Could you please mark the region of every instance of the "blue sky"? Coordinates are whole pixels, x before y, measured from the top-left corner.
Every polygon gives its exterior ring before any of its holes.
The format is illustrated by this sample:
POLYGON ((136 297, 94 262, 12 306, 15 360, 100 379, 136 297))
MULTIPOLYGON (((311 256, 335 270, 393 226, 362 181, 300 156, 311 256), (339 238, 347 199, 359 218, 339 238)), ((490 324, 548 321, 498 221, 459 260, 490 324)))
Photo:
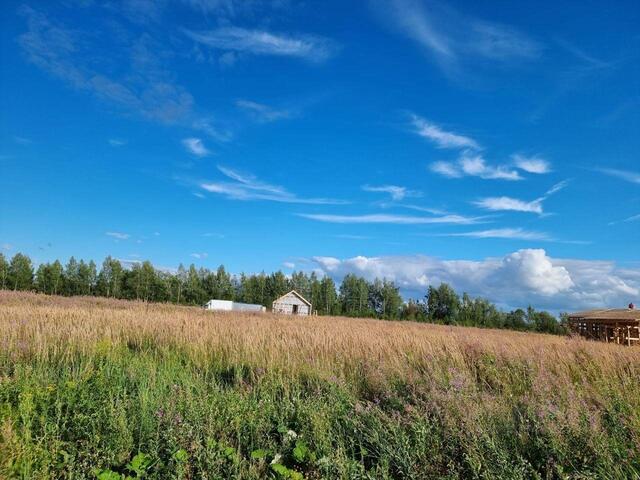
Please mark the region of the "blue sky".
POLYGON ((108 254, 129 261, 149 259, 160 268, 192 263, 213 268, 223 262, 232 272, 313 270, 339 278, 348 272, 394 279, 407 295, 420 295, 429 283, 450 282, 456 287, 509 306, 533 303, 553 310, 640 302, 640 158, 640 8, 636 2, 562 2, 534 3, 395 0, 362 2, 324 2, 204 0, 134 0, 99 2, 70 0, 58 2, 8 2, 1 24, 0 243, 6 256, 22 250, 38 262, 73 256, 100 260, 108 254))

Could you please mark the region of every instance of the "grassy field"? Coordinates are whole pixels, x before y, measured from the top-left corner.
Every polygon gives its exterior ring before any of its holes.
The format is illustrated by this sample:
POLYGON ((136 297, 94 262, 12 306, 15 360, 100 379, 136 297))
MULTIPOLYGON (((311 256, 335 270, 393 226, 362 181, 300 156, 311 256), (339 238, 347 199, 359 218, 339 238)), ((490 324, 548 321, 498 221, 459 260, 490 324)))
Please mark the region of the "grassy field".
POLYGON ((638 478, 640 474, 640 350, 567 338, 526 333, 330 317, 289 318, 266 315, 220 314, 192 308, 89 298, 66 298, 0 291, 0 478, 239 478, 638 478))

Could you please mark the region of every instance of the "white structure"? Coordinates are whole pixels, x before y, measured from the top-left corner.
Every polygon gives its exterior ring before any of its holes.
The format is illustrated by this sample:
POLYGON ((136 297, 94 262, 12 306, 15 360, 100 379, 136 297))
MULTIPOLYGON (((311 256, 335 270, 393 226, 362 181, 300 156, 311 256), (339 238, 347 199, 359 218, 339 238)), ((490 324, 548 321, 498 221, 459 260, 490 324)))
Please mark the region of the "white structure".
POLYGON ((256 304, 252 304, 240 303, 227 300, 222 300, 212 299, 205 304, 204 308, 208 310, 223 311, 235 311, 256 312, 260 313, 266 311, 266 307, 256 304))
POLYGON ((312 309, 312 304, 296 291, 293 290, 275 300, 272 305, 272 310, 274 313, 306 316, 311 315, 312 309))

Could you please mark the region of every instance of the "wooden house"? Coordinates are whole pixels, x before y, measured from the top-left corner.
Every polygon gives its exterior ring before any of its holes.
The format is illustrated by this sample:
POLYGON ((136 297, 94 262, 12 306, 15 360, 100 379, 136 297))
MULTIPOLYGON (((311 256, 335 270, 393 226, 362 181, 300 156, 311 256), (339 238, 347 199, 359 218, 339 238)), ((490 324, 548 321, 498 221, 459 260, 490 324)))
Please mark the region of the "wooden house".
POLYGON ((628 309, 610 309, 592 310, 574 313, 568 316, 570 330, 574 333, 590 339, 627 345, 640 345, 640 311, 636 309, 634 305, 630 304, 628 309))
POLYGON ((272 312, 274 313, 305 316, 312 314, 312 304, 308 301, 300 294, 294 290, 276 299, 272 305, 272 312))

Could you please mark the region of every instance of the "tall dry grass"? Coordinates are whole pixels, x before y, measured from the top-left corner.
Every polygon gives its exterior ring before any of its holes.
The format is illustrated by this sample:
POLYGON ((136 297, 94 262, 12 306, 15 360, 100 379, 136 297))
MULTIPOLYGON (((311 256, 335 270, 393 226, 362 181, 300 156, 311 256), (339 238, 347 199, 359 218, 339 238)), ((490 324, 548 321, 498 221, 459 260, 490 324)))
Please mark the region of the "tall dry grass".
MULTIPOLYGON (((298 318, 265 314, 214 313, 196 308, 81 297, 66 298, 0 291, 0 394, 5 388, 0 420, 4 422, 4 447, 13 450, 27 432, 31 441, 44 430, 29 430, 20 419, 20 397, 27 384, 25 368, 44 383, 88 377, 108 365, 134 376, 126 367, 144 356, 162 366, 176 361, 196 379, 192 385, 204 395, 221 395, 218 389, 211 390, 207 382, 230 386, 241 394, 237 401, 263 394, 274 379, 287 391, 298 391, 303 406, 310 391, 332 402, 343 402, 353 418, 376 417, 376 425, 360 425, 360 435, 382 427, 366 442, 368 454, 363 456, 351 448, 354 439, 336 438, 347 419, 337 417, 323 426, 317 418, 306 425, 308 441, 327 457, 338 448, 333 471, 309 464, 301 468, 311 474, 351 478, 351 462, 361 466, 361 474, 373 478, 411 476, 429 478, 453 462, 447 475, 489 477, 500 472, 516 477, 583 478, 605 474, 617 479, 640 473, 640 350, 572 338, 507 331, 335 317, 298 318), (439 447, 429 446, 413 429, 418 425, 428 426, 444 439, 439 447), (408 438, 385 437, 390 424, 408 438), (385 443, 409 450, 400 454, 386 451, 385 443), (330 400, 326 387, 343 393, 330 400), (447 436, 455 437, 452 446, 444 447, 447 436)), ((275 441, 271 438, 253 438, 244 446, 237 432, 235 449, 246 455, 234 475, 249 477, 265 473, 245 458, 248 450, 275 441)), ((152 363, 142 365, 147 375, 159 375, 152 363)), ((31 458, 31 473, 46 470, 31 458)), ((6 471, 16 472, 16 464, 5 460, 6 471)), ((193 409, 203 405, 193 399, 193 409)), ((240 418, 236 430, 245 428, 240 418)), ((233 439, 230 431, 219 434, 233 439)))

